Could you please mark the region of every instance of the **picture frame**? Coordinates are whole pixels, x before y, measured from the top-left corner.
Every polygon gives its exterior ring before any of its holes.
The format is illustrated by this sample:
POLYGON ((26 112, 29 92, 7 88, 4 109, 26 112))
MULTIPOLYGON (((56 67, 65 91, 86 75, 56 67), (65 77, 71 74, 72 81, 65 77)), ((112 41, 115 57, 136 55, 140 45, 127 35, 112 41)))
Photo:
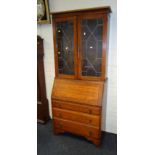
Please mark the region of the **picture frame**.
POLYGON ((48 0, 37 0, 37 24, 50 24, 51 23, 50 16, 49 8, 49 4, 48 0))

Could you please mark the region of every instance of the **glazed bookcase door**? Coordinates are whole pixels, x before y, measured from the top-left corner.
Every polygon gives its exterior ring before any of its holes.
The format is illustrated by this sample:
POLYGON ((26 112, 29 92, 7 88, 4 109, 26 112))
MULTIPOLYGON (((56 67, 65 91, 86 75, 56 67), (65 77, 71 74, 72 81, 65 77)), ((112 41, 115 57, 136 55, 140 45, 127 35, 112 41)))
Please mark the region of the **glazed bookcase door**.
POLYGON ((61 78, 76 78, 77 76, 77 62, 76 64, 77 60, 77 53, 76 48, 77 50, 76 43, 76 18, 74 17, 70 17, 68 18, 60 18, 54 19, 54 38, 55 64, 56 72, 55 70, 56 76, 56 77, 61 78))
POLYGON ((79 29, 78 39, 79 49, 78 47, 79 61, 79 66, 78 75, 80 79, 93 80, 103 80, 105 79, 105 75, 106 53, 106 33, 107 29, 106 20, 106 15, 104 18, 104 15, 91 15, 87 16, 83 16, 79 18, 78 23, 78 31, 79 29))

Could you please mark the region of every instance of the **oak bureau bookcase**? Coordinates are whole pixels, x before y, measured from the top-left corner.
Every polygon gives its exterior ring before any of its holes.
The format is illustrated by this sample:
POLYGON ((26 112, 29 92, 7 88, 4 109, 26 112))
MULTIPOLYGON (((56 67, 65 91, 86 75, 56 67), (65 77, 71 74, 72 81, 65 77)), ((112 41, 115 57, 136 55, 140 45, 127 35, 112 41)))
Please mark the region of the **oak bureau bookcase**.
POLYGON ((51 96, 52 106, 53 122, 54 130, 55 134, 67 132, 83 136, 94 143, 94 144, 99 145, 101 140, 101 120, 102 104, 104 91, 104 87, 106 80, 107 57, 108 41, 108 32, 109 18, 111 11, 110 7, 104 7, 98 8, 91 9, 60 12, 50 13, 52 14, 53 28, 54 50, 55 60, 55 77, 51 96))

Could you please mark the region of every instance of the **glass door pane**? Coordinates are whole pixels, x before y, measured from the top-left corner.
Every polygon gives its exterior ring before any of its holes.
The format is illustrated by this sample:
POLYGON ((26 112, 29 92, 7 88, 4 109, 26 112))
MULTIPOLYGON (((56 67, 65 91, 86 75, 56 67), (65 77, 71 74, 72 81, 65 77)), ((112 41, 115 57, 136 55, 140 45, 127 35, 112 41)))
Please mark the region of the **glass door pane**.
POLYGON ((79 73, 83 76, 87 76, 100 77, 102 73, 102 51, 103 33, 103 18, 91 18, 89 19, 82 19, 80 23, 80 28, 81 32, 80 37, 80 44, 81 62, 81 73, 79 73))
POLYGON ((56 44, 58 64, 58 74, 74 75, 75 72, 74 67, 74 21, 70 20, 72 21, 64 21, 56 22, 56 44))

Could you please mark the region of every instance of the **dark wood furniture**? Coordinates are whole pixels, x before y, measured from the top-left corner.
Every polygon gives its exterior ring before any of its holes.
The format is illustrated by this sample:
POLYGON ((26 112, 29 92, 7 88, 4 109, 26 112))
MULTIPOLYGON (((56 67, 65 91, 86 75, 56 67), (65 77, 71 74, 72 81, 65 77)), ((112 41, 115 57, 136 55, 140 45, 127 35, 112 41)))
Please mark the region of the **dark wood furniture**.
POLYGON ((103 8, 89 9, 85 10, 81 10, 62 12, 52 13, 53 23, 53 32, 55 59, 55 78, 51 97, 52 103, 52 108, 54 128, 54 133, 69 132, 76 134, 81 135, 92 141, 94 144, 99 145, 101 137, 101 121, 102 101, 104 89, 104 83, 106 79, 107 57, 108 39, 108 35, 109 15, 111 11, 110 7, 105 7, 103 8))
POLYGON ((43 58, 44 54, 43 39, 39 36, 37 36, 37 121, 41 123, 46 123, 46 122, 49 118, 49 114, 48 101, 46 95, 45 77, 44 74, 44 65, 43 58))

